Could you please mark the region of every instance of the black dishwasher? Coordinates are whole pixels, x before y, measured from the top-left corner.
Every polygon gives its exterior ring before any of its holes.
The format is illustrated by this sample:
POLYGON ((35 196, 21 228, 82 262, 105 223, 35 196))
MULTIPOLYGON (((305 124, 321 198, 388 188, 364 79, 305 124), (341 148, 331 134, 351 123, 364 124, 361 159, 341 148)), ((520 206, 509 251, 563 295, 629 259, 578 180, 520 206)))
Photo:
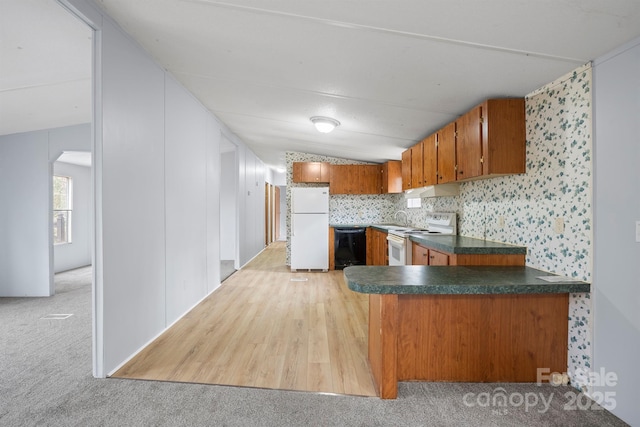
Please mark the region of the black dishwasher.
POLYGON ((366 265, 366 237, 365 228, 355 227, 339 227, 334 229, 334 253, 335 269, 340 270, 352 265, 366 265))

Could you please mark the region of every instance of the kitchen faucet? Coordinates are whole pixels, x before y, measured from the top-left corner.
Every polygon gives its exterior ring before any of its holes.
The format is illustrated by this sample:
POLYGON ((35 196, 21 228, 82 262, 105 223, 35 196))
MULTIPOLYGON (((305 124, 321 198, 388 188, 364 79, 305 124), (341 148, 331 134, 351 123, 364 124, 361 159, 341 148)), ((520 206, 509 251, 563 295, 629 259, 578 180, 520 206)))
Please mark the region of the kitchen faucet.
POLYGON ((398 215, 400 214, 404 214, 404 225, 407 226, 409 225, 407 213, 401 209, 394 214, 394 220, 397 221, 398 221, 398 215))

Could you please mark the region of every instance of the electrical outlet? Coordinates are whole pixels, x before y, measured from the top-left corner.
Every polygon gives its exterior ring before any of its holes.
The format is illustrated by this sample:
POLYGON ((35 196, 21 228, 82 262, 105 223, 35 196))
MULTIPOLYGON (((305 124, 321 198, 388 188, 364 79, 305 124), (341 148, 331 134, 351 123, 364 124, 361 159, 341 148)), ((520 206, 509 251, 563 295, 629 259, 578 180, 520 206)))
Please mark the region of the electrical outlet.
POLYGON ((554 222, 553 227, 554 232, 557 234, 562 234, 564 231, 564 218, 562 217, 557 217, 554 222))
POLYGON ((498 219, 498 227, 500 228, 504 228, 505 226, 505 220, 504 216, 499 216, 498 219))

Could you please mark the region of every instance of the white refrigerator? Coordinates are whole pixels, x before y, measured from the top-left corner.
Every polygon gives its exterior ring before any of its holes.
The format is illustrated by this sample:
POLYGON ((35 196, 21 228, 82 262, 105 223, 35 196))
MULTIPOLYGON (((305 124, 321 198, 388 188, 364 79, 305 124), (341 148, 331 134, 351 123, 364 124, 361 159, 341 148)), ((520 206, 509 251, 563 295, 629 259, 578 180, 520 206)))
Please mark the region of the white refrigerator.
POLYGON ((329 267, 328 254, 329 200, 329 187, 294 187, 291 194, 291 270, 304 269, 320 269, 327 272, 329 267))

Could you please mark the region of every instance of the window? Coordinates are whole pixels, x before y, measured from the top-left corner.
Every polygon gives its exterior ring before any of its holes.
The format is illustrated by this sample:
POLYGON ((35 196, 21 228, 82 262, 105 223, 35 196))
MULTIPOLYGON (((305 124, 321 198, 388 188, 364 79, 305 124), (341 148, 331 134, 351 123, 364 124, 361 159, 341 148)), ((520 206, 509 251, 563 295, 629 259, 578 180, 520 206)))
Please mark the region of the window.
POLYGON ((68 177, 58 176, 53 176, 53 238, 54 244, 58 244, 71 243, 72 198, 72 179, 68 177))

